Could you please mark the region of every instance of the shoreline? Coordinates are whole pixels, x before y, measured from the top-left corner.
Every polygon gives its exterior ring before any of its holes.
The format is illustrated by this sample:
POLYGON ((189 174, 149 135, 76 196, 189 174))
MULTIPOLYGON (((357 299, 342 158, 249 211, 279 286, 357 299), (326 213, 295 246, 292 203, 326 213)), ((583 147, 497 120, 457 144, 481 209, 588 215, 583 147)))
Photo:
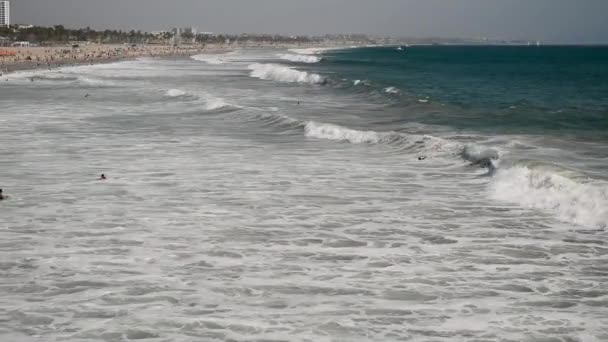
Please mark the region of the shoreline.
POLYGON ((0 77, 17 72, 22 71, 50 70, 63 67, 111 63, 132 60, 143 57, 158 58, 187 57, 199 54, 221 54, 240 49, 305 49, 316 48, 320 49, 331 48, 337 48, 337 45, 312 44, 226 44, 189 45, 174 47, 162 45, 143 45, 135 46, 111 44, 90 44, 74 48, 70 45, 47 47, 16 47, 0 48, 0 50, 15 54, 10 56, 0 56, 0 77))
POLYGON ((70 46, 50 47, 25 47, 3 48, 3 51, 12 52, 16 55, 0 57, 0 76, 6 75, 21 71, 51 70, 63 67, 111 63, 132 60, 144 57, 157 58, 188 57, 198 54, 206 53, 213 54, 227 52, 231 50, 221 46, 204 46, 173 47, 148 45, 144 46, 106 45, 86 45, 75 49, 70 46))

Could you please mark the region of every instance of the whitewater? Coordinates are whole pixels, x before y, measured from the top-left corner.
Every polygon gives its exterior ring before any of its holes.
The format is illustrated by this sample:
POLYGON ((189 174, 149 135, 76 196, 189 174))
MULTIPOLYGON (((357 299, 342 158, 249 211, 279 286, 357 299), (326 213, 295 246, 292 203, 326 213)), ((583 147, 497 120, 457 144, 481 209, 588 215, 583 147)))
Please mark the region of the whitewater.
POLYGON ((607 337, 608 181, 603 172, 608 151, 601 137, 582 142, 575 135, 554 136, 463 127, 464 115, 437 93, 415 89, 415 83, 380 82, 368 72, 351 75, 333 65, 338 49, 245 50, 223 55, 201 55, 186 59, 143 59, 118 63, 16 73, 3 76, 0 85, 0 187, 9 198, 0 202, 0 337, 7 341, 441 341, 605 341, 607 337), (454 115, 453 125, 437 113, 454 115))

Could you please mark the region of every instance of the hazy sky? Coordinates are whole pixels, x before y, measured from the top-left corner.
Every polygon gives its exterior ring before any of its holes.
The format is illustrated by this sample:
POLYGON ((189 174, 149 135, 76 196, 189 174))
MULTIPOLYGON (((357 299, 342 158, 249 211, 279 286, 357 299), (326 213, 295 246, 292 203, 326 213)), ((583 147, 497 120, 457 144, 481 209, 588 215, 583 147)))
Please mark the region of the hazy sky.
POLYGON ((117 28, 123 29, 160 30, 176 26, 196 26, 203 31, 238 33, 244 32, 288 33, 297 34, 340 33, 360 33, 407 36, 518 38, 541 40, 547 42, 608 42, 608 0, 359 0, 88 0, 12 0, 12 22, 42 25, 63 24, 68 27, 117 28))

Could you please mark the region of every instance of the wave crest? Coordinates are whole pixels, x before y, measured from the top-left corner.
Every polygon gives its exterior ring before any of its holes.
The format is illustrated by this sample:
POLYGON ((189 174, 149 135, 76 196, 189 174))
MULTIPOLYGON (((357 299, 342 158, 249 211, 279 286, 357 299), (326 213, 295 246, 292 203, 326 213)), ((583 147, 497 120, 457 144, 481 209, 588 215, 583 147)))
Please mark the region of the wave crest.
POLYGON ((398 88, 394 87, 388 87, 384 89, 384 92, 390 94, 396 94, 400 93, 400 90, 398 88))
POLYGON ((308 55, 290 54, 281 54, 277 56, 282 59, 294 62, 305 63, 310 63, 308 64, 317 63, 323 60, 322 59, 321 57, 320 57, 308 55))
POLYGON ((475 165, 479 165, 483 167, 488 167, 493 168, 494 166, 493 161, 499 160, 499 154, 496 150, 489 148, 485 148, 478 145, 468 144, 463 149, 461 154, 462 158, 470 162, 475 165))
POLYGON ((193 101, 197 103, 203 103, 203 108, 207 111, 209 111, 227 108, 242 108, 239 106, 235 105, 225 102, 225 100, 221 98, 215 97, 208 94, 202 93, 195 93, 187 91, 180 89, 170 89, 166 91, 165 95, 172 98, 180 98, 184 100, 189 100, 193 101))
POLYGON ((189 93, 185 91, 180 89, 171 89, 166 92, 166 96, 173 97, 179 97, 184 96, 188 94, 189 93))
POLYGON ((554 213, 559 220, 584 226, 603 228, 608 227, 608 184, 602 183, 581 183, 550 170, 534 168, 523 166, 515 166, 510 168, 499 170, 494 177, 491 189, 491 194, 493 198, 504 201, 518 204, 525 207, 546 210, 554 213))
POLYGON ((339 141, 343 141, 355 144, 383 144, 397 147, 402 150, 410 150, 418 153, 422 153, 426 156, 451 155, 457 155, 462 150, 462 146, 458 143, 427 135, 420 135, 396 132, 392 131, 388 132, 364 131, 347 128, 337 125, 309 121, 305 123, 304 129, 306 137, 339 141))
POLYGON ((200 54, 202 55, 197 55, 191 56, 191 59, 213 65, 220 65, 225 63, 226 61, 222 59, 220 55, 216 55, 200 54))
POLYGON ((351 142, 352 143, 380 143, 382 139, 382 134, 372 131, 362 131, 345 128, 337 125, 316 123, 311 121, 305 125, 305 135, 308 137, 312 137, 316 138, 351 142))
POLYGON ((296 70, 286 66, 277 64, 265 64, 255 63, 248 66, 248 69, 251 70, 251 76, 259 79, 293 83, 299 83, 320 84, 325 82, 325 78, 319 75, 296 70))
POLYGON ((209 111, 214 110, 226 108, 233 108, 238 107, 227 103, 222 99, 218 98, 217 98, 209 98, 205 100, 204 108, 209 111))

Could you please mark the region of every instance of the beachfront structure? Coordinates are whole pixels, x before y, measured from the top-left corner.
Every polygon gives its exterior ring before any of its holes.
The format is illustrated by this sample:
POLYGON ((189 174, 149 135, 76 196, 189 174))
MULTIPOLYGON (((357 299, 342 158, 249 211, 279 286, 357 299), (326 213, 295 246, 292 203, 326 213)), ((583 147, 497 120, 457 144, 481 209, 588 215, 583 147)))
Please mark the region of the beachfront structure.
POLYGON ((10 1, 0 1, 0 27, 8 27, 10 24, 10 1))

